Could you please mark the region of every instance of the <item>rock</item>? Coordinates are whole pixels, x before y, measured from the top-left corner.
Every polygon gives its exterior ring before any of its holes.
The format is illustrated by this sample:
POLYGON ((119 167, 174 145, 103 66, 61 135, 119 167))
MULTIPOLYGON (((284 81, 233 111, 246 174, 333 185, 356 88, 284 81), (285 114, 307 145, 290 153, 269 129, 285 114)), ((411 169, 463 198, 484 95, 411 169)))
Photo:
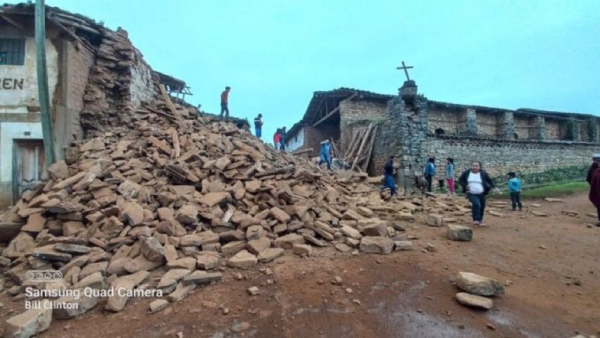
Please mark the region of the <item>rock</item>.
POLYGON ((67 221, 62 224, 63 234, 63 235, 68 237, 72 236, 76 236, 81 233, 85 231, 86 229, 83 223, 78 221, 67 221))
POLYGON ((448 230, 447 235, 450 240, 457 241, 471 241, 473 236, 473 232, 471 228, 466 226, 456 225, 452 224, 448 224, 450 225, 447 225, 448 230))
POLYGON ((563 202, 563 200, 558 198, 545 198, 544 200, 548 202, 554 203, 559 202, 563 202))
POLYGON ((456 285, 462 290, 469 293, 481 296, 491 296, 504 294, 504 285, 500 282, 496 280, 468 272, 459 272, 456 281, 456 285))
POLYGON ((457 300, 460 304, 472 307, 485 309, 487 310, 491 309, 493 305, 493 301, 491 299, 480 296, 467 293, 463 292, 460 292, 455 295, 457 300))
POLYGON ((85 313, 95 307, 98 302, 97 296, 89 295, 85 295, 83 291, 79 296, 67 296, 59 298, 56 302, 58 305, 53 308, 53 317, 63 319, 72 318, 78 316, 85 313))
POLYGON ((48 329, 52 320, 52 308, 50 300, 43 300, 39 301, 37 308, 30 309, 25 312, 10 318, 6 321, 4 332, 4 337, 27 338, 34 336, 48 329))
POLYGON ((209 284, 212 282, 220 281, 222 279, 222 275, 220 272, 210 273, 201 270, 197 270, 191 274, 184 277, 183 282, 184 285, 194 284, 198 285, 209 284))
POLYGON ((578 216, 578 212, 573 210, 565 210, 561 211, 561 214, 573 217, 577 217, 578 216))
POLYGON ((270 248, 261 252, 258 256, 258 260, 262 263, 270 262, 271 261, 279 257, 283 254, 285 250, 282 248, 270 248))
POLYGON ((164 207, 156 209, 157 215, 160 221, 164 221, 174 219, 174 212, 172 209, 164 207))
POLYGON ((194 246, 198 247, 206 244, 219 243, 219 235, 209 230, 194 234, 186 235, 181 238, 178 245, 182 247, 187 246, 194 246))
POLYGON ((129 201, 124 204, 123 211, 123 218, 129 225, 134 226, 140 225, 144 220, 144 211, 142 207, 137 203, 133 201, 129 201))
POLYGON ((148 260, 153 261, 162 261, 165 254, 165 250, 159 242, 155 237, 142 237, 139 241, 140 245, 140 249, 142 253, 148 260))
POLYGON ((340 231, 345 236, 350 238, 357 239, 357 240, 362 238, 362 234, 357 230, 349 226, 345 225, 344 225, 340 227, 340 231))
POLYGON ((392 251, 394 247, 394 243, 390 238, 384 237, 364 236, 366 237, 362 237, 359 247, 360 251, 365 253, 388 254, 392 251))
POLYGON ((56 261, 69 262, 73 256, 71 254, 60 252, 55 250, 52 244, 47 246, 39 247, 32 250, 32 256, 42 259, 52 261, 56 261))
POLYGON ((37 213, 29 216, 29 217, 26 224, 21 228, 21 232, 22 231, 37 233, 41 232, 43 230, 46 223, 46 218, 41 215, 43 214, 39 213, 37 213))
POLYGON ((209 207, 213 207, 217 205, 230 198, 232 196, 227 192, 210 192, 212 193, 208 193, 201 198, 200 197, 199 202, 208 206, 209 207))
POLYGON ((277 238, 272 245, 277 248, 290 249, 292 249, 293 245, 296 244, 304 244, 305 242, 304 237, 300 235, 293 233, 277 238))
POLYGON ((135 286, 135 280, 125 277, 120 277, 112 283, 114 293, 109 297, 105 307, 106 310, 117 312, 122 310, 125 306, 129 298, 129 295, 135 286))
POLYGON ((265 232, 263 227, 259 225, 252 225, 247 228, 246 233, 246 239, 249 241, 255 240, 260 238, 264 236, 265 232))
POLYGON ((230 242, 221 247, 221 251, 224 256, 234 255, 235 254, 246 248, 247 243, 244 241, 233 241, 235 242, 230 242))
POLYGON ((532 214, 539 217, 546 217, 547 215, 547 214, 543 212, 533 211, 532 210, 532 214))
POLYGON ((156 230, 160 233, 166 234, 166 235, 178 237, 185 236, 187 232, 186 231, 184 227, 179 224, 177 220, 171 219, 169 219, 164 221, 160 222, 156 228, 156 230))
POLYGON ((100 290, 101 289, 105 289, 107 286, 104 276, 100 272, 96 272, 80 280, 78 283, 73 285, 72 289, 82 289, 87 288, 100 290))
POLYGON ((394 241, 394 250, 397 251, 409 251, 414 249, 412 241, 411 241, 405 240, 407 241, 394 241))
POLYGON ((227 261, 227 266, 237 268, 245 268, 250 267, 256 265, 258 261, 257 257, 250 253, 246 250, 242 250, 227 261))
POLYGON ((150 309, 152 313, 155 313, 160 311, 165 308, 170 304, 169 301, 168 301, 164 299, 159 299, 152 301, 150 304, 150 309))
POLYGON ((431 243, 427 243, 425 250, 428 252, 437 252, 437 248, 432 244, 431 243))
POLYGON ((69 175, 69 170, 67 165, 64 160, 61 160, 54 163, 48 167, 48 173, 51 179, 55 181, 60 181, 65 179, 70 176, 69 175))
POLYGON ((3 250, 2 255, 8 258, 16 258, 30 254, 36 246, 34 239, 30 235, 25 232, 20 232, 9 244, 7 248, 3 250))
POLYGON ((254 296, 259 294, 259 290, 258 287, 254 286, 249 288, 247 289, 249 290, 247 290, 250 295, 254 296))
POLYGON ((397 219, 401 221, 414 221, 415 219, 415 217, 412 213, 408 212, 402 212, 397 215, 397 219))
POLYGON ((247 243, 247 247, 248 251, 252 253, 257 255, 261 253, 263 251, 271 247, 271 239, 270 239, 266 237, 262 237, 260 238, 255 240, 251 240, 247 243))
POLYGON ((197 259, 193 257, 183 257, 185 258, 178 259, 168 263, 167 266, 170 269, 186 269, 192 271, 196 270, 197 264, 197 259))
POLYGON ((384 222, 380 222, 376 224, 372 224, 365 226, 362 230, 365 236, 373 236, 388 237, 389 234, 387 228, 387 224, 384 222))
POLYGON ((293 253, 301 256, 305 256, 307 257, 312 255, 312 248, 310 245, 302 244, 294 244, 293 247, 293 253))
POLYGON ((167 298, 171 303, 178 302, 184 299, 190 291, 194 290, 196 286, 195 284, 191 284, 187 285, 179 284, 175 290, 175 291, 168 295, 167 298))
POLYGON ((90 252, 91 248, 87 246, 83 245, 70 244, 60 243, 56 243, 58 244, 54 244, 53 249, 60 252, 75 254, 86 254, 90 252))
POLYGON ((185 277, 191 273, 191 271, 186 269, 171 269, 166 272, 162 277, 158 283, 157 288, 162 289, 166 289, 172 286, 185 277))
POLYGON ((209 270, 217 268, 219 263, 219 258, 215 256, 207 255, 198 255, 196 259, 197 268, 203 270, 209 270))
POLYGON ((291 218, 286 212, 277 207, 274 207, 270 209, 272 214, 274 218, 283 223, 288 223, 291 218))
MULTIPOLYGON (((341 252, 342 252, 346 253, 352 251, 352 247, 343 243, 338 243, 334 245, 335 249, 341 252)), ((354 240, 356 241, 359 243, 361 242, 358 240, 354 240)), ((359 244, 355 245, 358 246, 358 245, 359 244)))
POLYGON ((79 279, 83 279, 95 273, 99 272, 103 276, 105 276, 108 265, 109 262, 105 261, 101 262, 99 262, 86 265, 81 271, 79 275, 79 279))
POLYGON ((189 225, 193 224, 197 222, 198 208, 193 205, 188 204, 183 206, 177 211, 177 213, 175 217, 180 223, 185 225, 189 225))
POLYGON ((428 217, 427 221, 427 225, 435 227, 439 227, 443 226, 443 218, 441 215, 437 214, 430 214, 428 217))

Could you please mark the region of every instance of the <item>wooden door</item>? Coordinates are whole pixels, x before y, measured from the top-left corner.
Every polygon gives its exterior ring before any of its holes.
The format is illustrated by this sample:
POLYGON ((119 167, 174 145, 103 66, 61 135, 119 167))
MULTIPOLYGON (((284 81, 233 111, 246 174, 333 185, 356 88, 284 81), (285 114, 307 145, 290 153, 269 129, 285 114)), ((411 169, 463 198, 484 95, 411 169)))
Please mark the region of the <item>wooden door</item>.
POLYGON ((41 180, 46 179, 45 164, 45 158, 44 145, 42 140, 15 140, 14 144, 13 173, 13 204, 17 201, 23 193, 35 187, 41 180))

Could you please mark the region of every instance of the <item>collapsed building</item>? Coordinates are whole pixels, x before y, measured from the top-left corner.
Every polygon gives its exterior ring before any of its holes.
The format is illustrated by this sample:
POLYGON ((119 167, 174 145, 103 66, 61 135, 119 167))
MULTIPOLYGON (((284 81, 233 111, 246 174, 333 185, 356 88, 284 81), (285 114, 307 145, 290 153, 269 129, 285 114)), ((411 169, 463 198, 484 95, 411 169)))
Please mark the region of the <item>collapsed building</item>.
POLYGON ((347 88, 315 92, 302 119, 288 130, 286 150, 297 151, 312 149, 311 156, 318 156, 321 140, 333 138, 337 157, 372 175, 380 174, 386 160, 393 154, 400 158, 401 176, 412 178, 421 174, 428 158, 434 157, 439 167, 443 168, 447 157, 454 158, 457 170, 466 169, 474 159, 480 161, 494 177, 503 177, 509 170, 524 174, 540 174, 573 167, 573 173, 588 165, 591 154, 597 149, 599 141, 600 118, 595 115, 522 109, 513 110, 433 101, 417 93, 417 87, 415 81, 406 81, 395 96, 347 88))

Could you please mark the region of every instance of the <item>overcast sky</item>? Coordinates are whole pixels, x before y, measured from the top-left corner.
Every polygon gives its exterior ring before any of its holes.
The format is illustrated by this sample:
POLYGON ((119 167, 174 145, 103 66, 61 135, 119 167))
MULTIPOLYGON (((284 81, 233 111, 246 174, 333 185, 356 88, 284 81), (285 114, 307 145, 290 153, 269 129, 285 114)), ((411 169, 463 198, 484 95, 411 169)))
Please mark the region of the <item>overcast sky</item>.
POLYGON ((231 86, 230 109, 232 115, 252 120, 260 111, 266 119, 262 137, 270 142, 276 127, 289 127, 302 118, 313 92, 347 87, 393 95, 406 78, 396 68, 403 60, 414 68, 409 74, 418 84, 420 93, 432 100, 514 109, 521 108, 600 114, 600 0, 551 1, 473 0, 423 1, 377 0, 364 1, 340 0, 179 0, 175 1, 139 0, 46 0, 46 4, 88 16, 112 29, 120 26, 128 31, 130 39, 154 69, 185 80, 193 93, 188 102, 202 105, 206 111, 219 113, 219 95, 226 85, 231 86))

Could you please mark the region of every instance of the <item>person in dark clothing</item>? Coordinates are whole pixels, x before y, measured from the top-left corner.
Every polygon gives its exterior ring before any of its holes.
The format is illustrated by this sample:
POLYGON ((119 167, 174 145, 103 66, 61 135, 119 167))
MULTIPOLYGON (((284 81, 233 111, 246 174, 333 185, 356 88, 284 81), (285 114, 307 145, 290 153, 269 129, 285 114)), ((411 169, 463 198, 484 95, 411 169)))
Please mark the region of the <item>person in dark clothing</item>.
POLYGON ((280 150, 283 151, 285 151, 286 133, 286 127, 283 127, 281 130, 281 146, 280 150))
POLYGON ((424 170, 424 176, 427 181, 427 192, 432 192, 432 184, 433 178, 435 175, 435 158, 429 158, 424 170))
POLYGON ((459 183, 461 186, 463 191, 472 205, 472 215, 474 225, 484 226, 486 225, 483 221, 484 214, 486 203, 486 195, 495 187, 494 183, 489 174, 481 169, 481 162, 476 161, 471 163, 471 169, 464 171, 459 178, 459 183))
POLYGON ((226 113, 225 117, 227 122, 229 118, 228 99, 229 93, 231 89, 228 85, 223 92, 221 94, 221 111, 220 116, 221 120, 223 118, 223 114, 226 113))
POLYGON ((260 139, 262 134, 262 124, 263 126, 262 114, 258 114, 258 116, 254 119, 255 133, 256 137, 260 139))
POLYGON ((384 167, 384 183, 385 187, 389 187, 391 191, 391 196, 397 195, 396 194, 396 186, 394 178, 394 172, 395 168, 394 164, 395 156, 390 156, 389 160, 386 163, 384 167))
POLYGON ((600 165, 600 154, 594 154, 592 160, 593 161, 588 173, 586 180, 590 185, 589 199, 592 204, 596 207, 597 211, 598 221, 595 225, 600 227, 600 170, 598 170, 600 165))

